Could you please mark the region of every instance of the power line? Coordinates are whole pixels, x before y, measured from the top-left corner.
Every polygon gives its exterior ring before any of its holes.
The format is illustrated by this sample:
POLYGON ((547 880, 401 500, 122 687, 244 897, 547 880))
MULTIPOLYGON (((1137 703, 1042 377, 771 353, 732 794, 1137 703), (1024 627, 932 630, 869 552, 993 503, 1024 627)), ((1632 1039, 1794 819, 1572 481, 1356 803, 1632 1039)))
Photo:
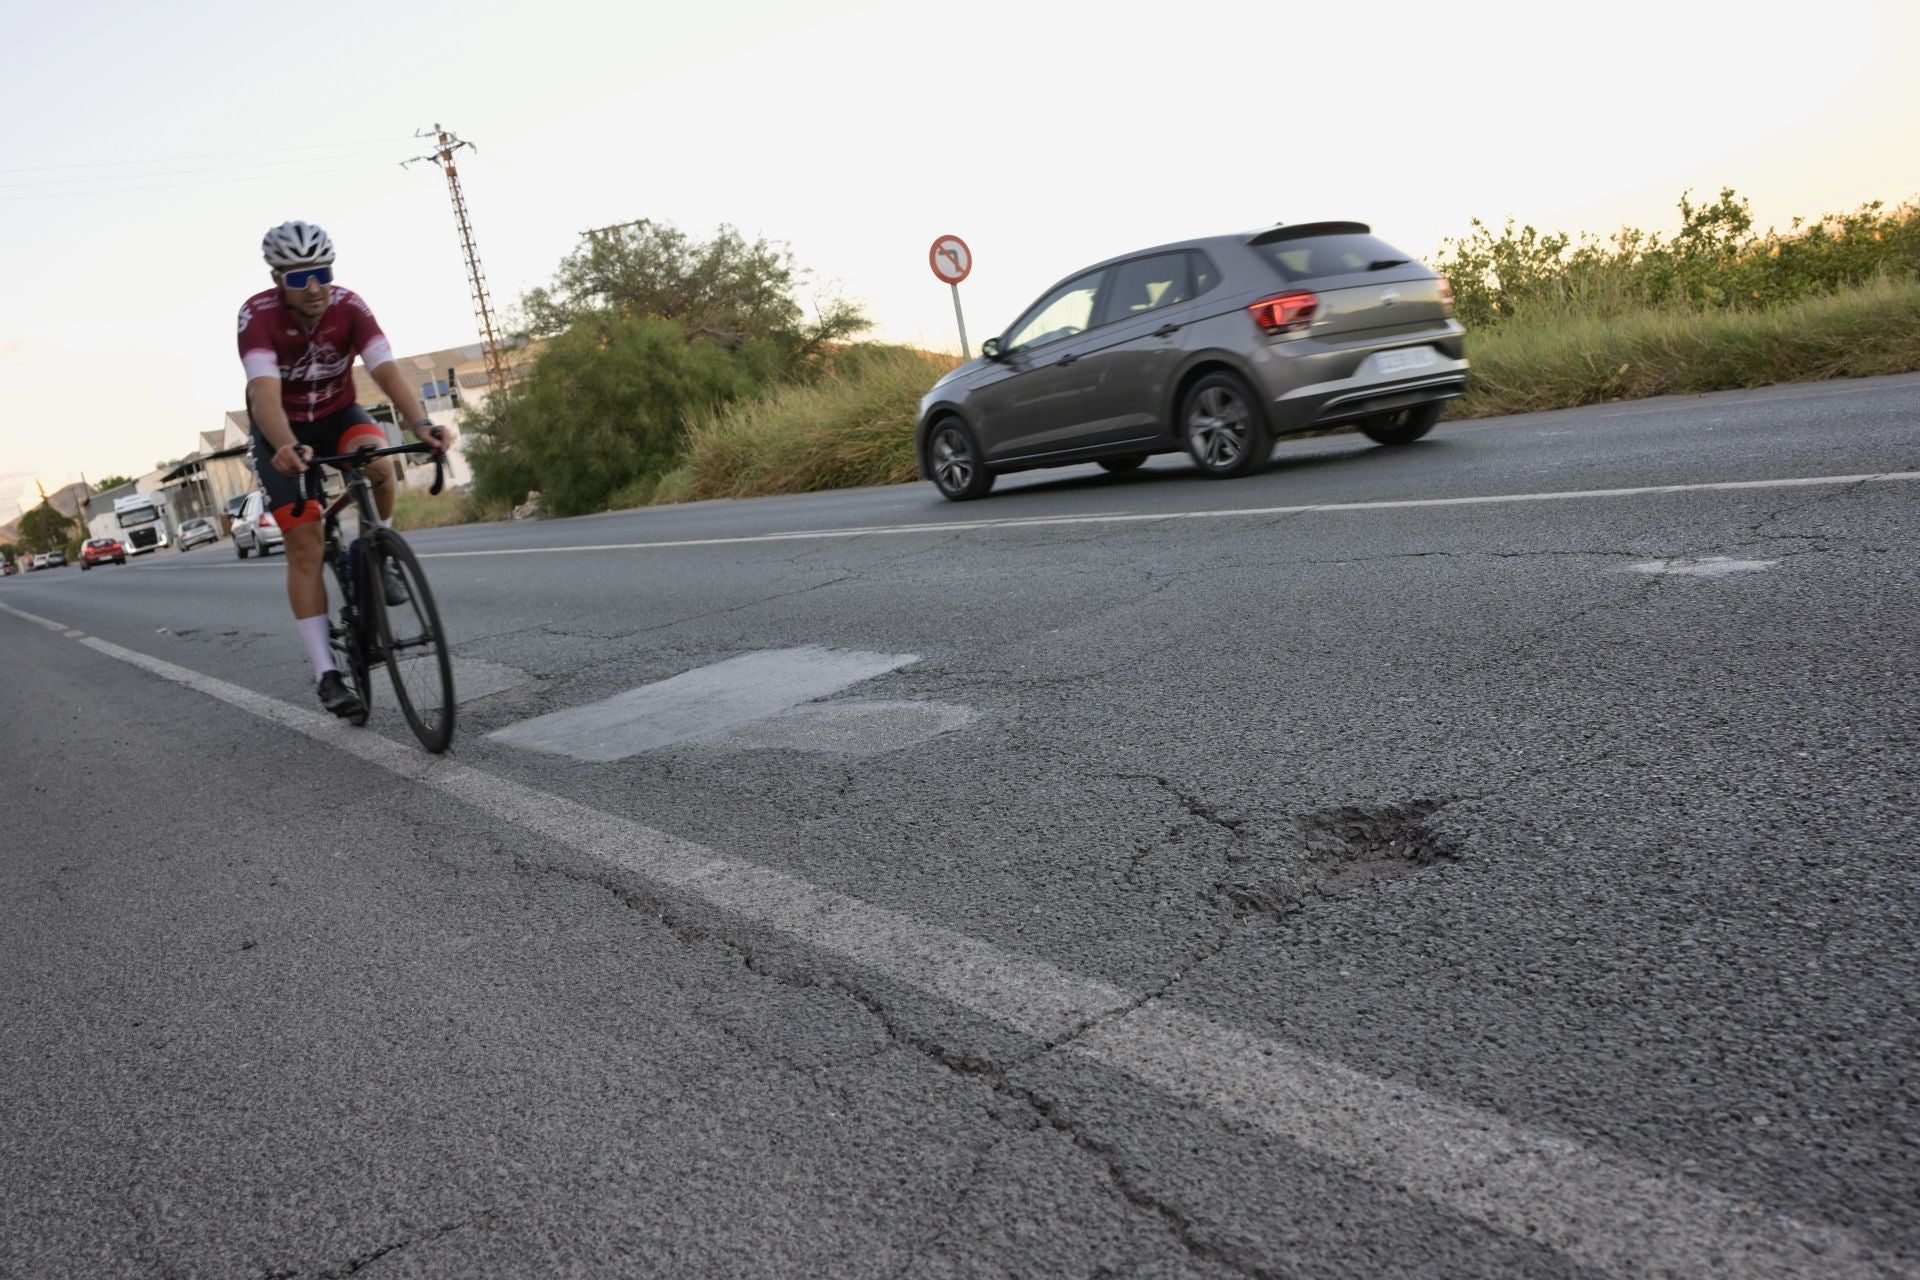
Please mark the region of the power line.
POLYGON ((374 171, 375 166, 363 163, 358 165, 338 166, 245 177, 219 178, 170 183, 0 194, 0 202, 96 197, 131 194, 199 187, 222 186, 256 182, 296 179, 333 174, 354 173, 367 174, 374 171))
POLYGON ((335 148, 389 146, 397 138, 388 138, 282 146, 255 150, 213 153, 203 153, 187 156, 163 157, 134 161, 118 160, 74 163, 55 165, 0 168, 0 174, 42 172, 83 168, 110 167, 123 164, 162 164, 196 162, 201 160, 274 155, 279 155, 293 151, 305 151, 335 148))
POLYGON ((0 189, 21 189, 78 184, 186 177, 210 174, 243 173, 266 169, 331 162, 385 153, 386 147, 320 156, 307 156, 242 164, 145 172, 131 171, 124 173, 81 174, 16 182, 0 182, 0 189))

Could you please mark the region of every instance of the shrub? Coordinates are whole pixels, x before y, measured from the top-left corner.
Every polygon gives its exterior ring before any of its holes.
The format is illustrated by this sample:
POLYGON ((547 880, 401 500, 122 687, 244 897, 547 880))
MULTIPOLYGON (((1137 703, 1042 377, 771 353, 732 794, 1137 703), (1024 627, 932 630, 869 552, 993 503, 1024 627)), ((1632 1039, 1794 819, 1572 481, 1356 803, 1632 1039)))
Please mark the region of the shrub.
POLYGON ((565 516, 603 509, 616 490, 672 469, 683 453, 687 415, 754 393, 772 383, 780 371, 781 353, 766 343, 747 342, 731 349, 711 342, 691 341, 679 323, 600 312, 585 317, 550 342, 532 368, 504 397, 496 397, 469 421, 476 496, 483 501, 520 502, 530 488, 541 490, 545 512, 565 516))

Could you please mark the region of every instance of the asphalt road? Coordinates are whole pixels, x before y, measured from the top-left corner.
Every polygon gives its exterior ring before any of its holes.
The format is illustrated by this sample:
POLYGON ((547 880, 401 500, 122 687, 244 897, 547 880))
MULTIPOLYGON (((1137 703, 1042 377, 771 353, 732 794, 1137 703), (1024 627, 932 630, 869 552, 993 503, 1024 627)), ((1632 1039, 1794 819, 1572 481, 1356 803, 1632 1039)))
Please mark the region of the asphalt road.
POLYGON ((1400 451, 1341 436, 1285 444, 1264 476, 1213 484, 1170 458, 1118 479, 1090 469, 1008 477, 989 501, 950 506, 922 485, 417 533, 469 696, 449 758, 419 752, 383 686, 366 730, 321 718, 281 594, 282 566, 209 551, 0 580, 0 1276, 1240 1276, 1920 1276, 1920 728, 1920 377, 1634 403, 1453 426, 1400 451))

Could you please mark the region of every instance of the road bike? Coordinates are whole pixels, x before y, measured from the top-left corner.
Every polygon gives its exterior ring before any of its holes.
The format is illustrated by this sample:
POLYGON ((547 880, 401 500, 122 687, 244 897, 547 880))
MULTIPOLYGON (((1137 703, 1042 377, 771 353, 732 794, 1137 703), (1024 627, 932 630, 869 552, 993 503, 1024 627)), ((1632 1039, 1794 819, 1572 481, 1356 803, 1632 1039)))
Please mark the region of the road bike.
POLYGON ((402 712, 418 741, 430 752, 443 753, 451 742, 455 720, 455 699, 451 657, 438 611, 419 561, 399 533, 380 525, 366 466, 381 456, 432 454, 436 470, 431 492, 438 496, 444 485, 445 457, 430 445, 419 443, 379 448, 368 445, 350 454, 309 457, 299 515, 306 501, 326 502, 322 465, 338 467, 346 476, 346 488, 324 510, 325 561, 334 575, 342 601, 338 614, 329 624, 330 642, 363 708, 349 720, 357 726, 367 723, 372 704, 372 669, 385 664, 402 712), (357 517, 357 526, 350 541, 342 529, 341 514, 350 508, 357 517), (402 602, 390 603, 386 596, 389 582, 397 582, 402 602))

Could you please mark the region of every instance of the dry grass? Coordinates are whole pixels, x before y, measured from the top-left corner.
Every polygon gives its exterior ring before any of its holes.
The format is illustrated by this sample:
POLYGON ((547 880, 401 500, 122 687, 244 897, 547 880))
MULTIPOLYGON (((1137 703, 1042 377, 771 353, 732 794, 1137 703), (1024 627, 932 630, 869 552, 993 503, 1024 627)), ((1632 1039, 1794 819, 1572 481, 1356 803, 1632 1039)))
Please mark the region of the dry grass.
POLYGON ((913 431, 919 400, 939 377, 959 362, 953 358, 902 348, 870 348, 818 383, 785 387, 763 397, 735 403, 690 421, 686 463, 657 482, 646 499, 655 502, 789 493, 903 482, 915 478, 913 431))
POLYGON ((406 490, 397 497, 392 519, 392 526, 401 531, 507 519, 511 511, 510 505, 504 502, 482 502, 465 493, 444 493, 436 497, 426 493, 406 490))
POLYGON ((1468 396, 1455 404, 1450 417, 1480 417, 1572 407, 1615 400, 1753 387, 1781 383, 1920 371, 1920 282, 1884 280, 1825 296, 1754 312, 1653 311, 1603 318, 1564 317, 1533 323, 1511 321, 1469 334, 1468 351, 1473 366, 1468 396))

